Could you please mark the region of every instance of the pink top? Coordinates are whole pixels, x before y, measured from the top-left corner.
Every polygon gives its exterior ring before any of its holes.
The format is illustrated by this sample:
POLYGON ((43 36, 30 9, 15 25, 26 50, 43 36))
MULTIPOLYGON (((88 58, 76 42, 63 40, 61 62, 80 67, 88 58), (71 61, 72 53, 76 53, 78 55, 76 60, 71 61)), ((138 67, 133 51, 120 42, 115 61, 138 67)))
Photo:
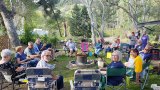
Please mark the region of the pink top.
POLYGON ((88 52, 88 48, 89 46, 88 42, 82 42, 81 44, 81 48, 82 52, 88 52))

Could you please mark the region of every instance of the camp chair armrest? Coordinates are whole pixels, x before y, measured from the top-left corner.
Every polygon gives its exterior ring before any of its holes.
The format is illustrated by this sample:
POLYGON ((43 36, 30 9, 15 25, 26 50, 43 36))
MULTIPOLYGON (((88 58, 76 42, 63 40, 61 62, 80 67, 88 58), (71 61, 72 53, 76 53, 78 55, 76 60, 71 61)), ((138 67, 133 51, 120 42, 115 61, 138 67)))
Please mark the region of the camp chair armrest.
POLYGON ((74 81, 70 80, 70 84, 71 90, 73 90, 74 86, 73 87, 73 82, 74 81))
POLYGON ((22 73, 22 74, 16 76, 14 79, 17 79, 22 77, 26 75, 26 73, 22 73))

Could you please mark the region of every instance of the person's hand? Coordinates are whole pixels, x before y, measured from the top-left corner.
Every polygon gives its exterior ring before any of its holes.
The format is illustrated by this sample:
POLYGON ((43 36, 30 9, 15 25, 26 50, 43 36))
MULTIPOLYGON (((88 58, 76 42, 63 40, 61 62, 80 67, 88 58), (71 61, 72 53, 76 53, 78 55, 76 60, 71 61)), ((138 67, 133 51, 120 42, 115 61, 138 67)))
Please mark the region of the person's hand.
POLYGON ((19 67, 15 70, 18 72, 23 71, 25 69, 23 67, 19 67))
POLYGON ((129 62, 126 62, 123 64, 127 67, 129 64, 129 62))
POLYGON ((30 59, 34 59, 35 57, 34 56, 30 56, 30 59))
POLYGON ((31 57, 30 56, 25 59, 30 60, 31 60, 31 57))

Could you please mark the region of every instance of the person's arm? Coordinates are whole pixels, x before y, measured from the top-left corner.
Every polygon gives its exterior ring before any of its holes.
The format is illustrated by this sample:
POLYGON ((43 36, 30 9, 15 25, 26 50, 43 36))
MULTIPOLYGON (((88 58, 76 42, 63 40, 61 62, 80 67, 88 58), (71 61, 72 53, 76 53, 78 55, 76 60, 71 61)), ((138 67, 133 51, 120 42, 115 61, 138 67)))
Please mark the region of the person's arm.
POLYGON ((28 54, 29 58, 33 59, 34 58, 38 58, 40 55, 35 52, 34 49, 30 49, 32 50, 28 51, 28 54))
POLYGON ((40 50, 40 51, 45 50, 46 46, 46 43, 42 44, 42 46, 40 50))
POLYGON ((28 57, 32 59, 39 57, 41 56, 38 54, 34 54, 36 55, 29 55, 28 57))
POLYGON ((26 69, 22 67, 18 67, 14 70, 17 72, 20 72, 26 69))
POLYGON ((22 64, 25 63, 25 60, 20 60, 20 58, 17 58, 16 60, 18 64, 22 64))

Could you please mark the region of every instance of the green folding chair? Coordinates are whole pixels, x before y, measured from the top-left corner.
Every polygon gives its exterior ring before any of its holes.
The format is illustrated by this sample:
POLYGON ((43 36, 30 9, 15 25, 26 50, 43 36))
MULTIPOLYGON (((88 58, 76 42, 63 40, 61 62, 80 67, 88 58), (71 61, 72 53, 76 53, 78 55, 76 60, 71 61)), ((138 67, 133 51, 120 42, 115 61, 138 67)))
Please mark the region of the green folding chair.
MULTIPOLYGON (((107 87, 111 88, 113 90, 120 90, 124 85, 124 89, 126 90, 126 68, 107 68, 107 72, 106 76, 107 78, 106 79, 106 83, 107 87), (119 77, 117 76, 122 76, 123 81, 121 83, 117 85, 113 85, 108 82, 107 81, 108 77, 119 77)), ((116 81, 117 81, 117 80, 116 79, 116 81)))

